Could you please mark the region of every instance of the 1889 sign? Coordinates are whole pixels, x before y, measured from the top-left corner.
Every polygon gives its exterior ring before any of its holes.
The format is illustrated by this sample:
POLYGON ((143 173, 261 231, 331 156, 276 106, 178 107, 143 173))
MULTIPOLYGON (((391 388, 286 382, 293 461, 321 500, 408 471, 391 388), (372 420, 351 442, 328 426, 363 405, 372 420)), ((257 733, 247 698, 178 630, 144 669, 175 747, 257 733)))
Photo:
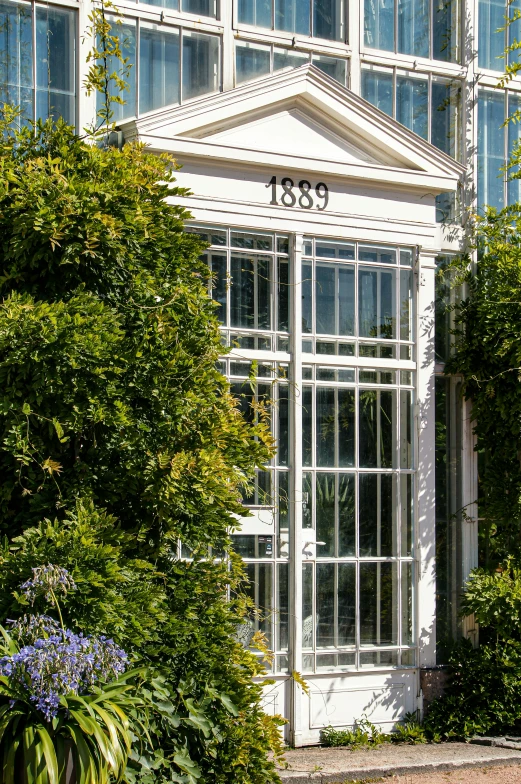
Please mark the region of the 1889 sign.
POLYGON ((329 198, 329 193, 328 186, 322 182, 317 183, 313 188, 310 182, 304 179, 301 180, 296 183, 289 177, 283 177, 280 182, 281 191, 279 200, 277 197, 277 177, 273 176, 265 187, 271 189, 271 199, 270 204, 275 205, 281 204, 286 207, 293 207, 298 206, 304 209, 311 209, 315 206, 320 211, 325 210, 328 204, 329 198))

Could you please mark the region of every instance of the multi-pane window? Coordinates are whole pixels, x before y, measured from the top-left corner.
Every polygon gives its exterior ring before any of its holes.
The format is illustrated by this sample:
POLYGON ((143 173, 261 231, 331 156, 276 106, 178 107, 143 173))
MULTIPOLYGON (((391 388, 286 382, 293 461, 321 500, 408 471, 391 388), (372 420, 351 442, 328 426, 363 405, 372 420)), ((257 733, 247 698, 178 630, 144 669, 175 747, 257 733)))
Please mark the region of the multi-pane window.
POLYGON ((217 12, 217 0, 137 0, 141 3, 144 3, 148 5, 157 6, 181 12, 216 18, 217 12))
POLYGON ((257 473, 254 487, 244 502, 255 514, 272 508, 275 522, 269 534, 236 533, 232 542, 245 561, 248 579, 246 590, 259 608, 239 632, 248 646, 257 630, 265 633, 275 653, 275 671, 284 672, 292 665, 310 672, 416 665, 413 616, 415 455, 414 432, 414 255, 411 248, 314 237, 303 237, 299 296, 303 317, 295 339, 303 343, 302 387, 291 396, 292 362, 287 360, 290 332, 292 246, 286 234, 217 227, 195 229, 210 245, 204 255, 213 273, 212 296, 216 302, 225 340, 236 347, 236 355, 222 361, 222 369, 245 416, 253 420, 262 401, 269 409, 278 452, 269 467, 257 473), (301 615, 303 662, 289 661, 290 583, 295 577, 289 558, 291 516, 290 479, 295 460, 289 426, 292 406, 302 440, 301 464, 303 570, 301 615), (266 351, 285 351, 282 364, 266 356, 266 351))
POLYGON ((479 90, 478 100, 478 208, 481 209, 486 205, 501 209, 507 205, 521 201, 520 180, 509 180, 512 171, 507 172, 505 168, 515 145, 520 139, 520 124, 510 122, 505 126, 506 119, 521 108, 521 95, 510 91, 479 90))
MULTIPOLYGON (((113 26, 113 34, 118 36, 122 53, 132 66, 129 73, 124 75, 120 61, 109 57, 109 72, 118 71, 128 84, 128 90, 120 92, 112 81, 110 88, 112 94, 119 94, 126 103, 122 105, 113 103, 111 107, 116 121, 136 115, 137 106, 140 114, 173 104, 177 104, 220 89, 220 37, 169 26, 151 24, 138 20, 137 25, 126 23, 113 26), (137 54, 137 41, 139 41, 139 58, 137 54)), ((98 92, 98 108, 103 104, 104 96, 98 92)))
POLYGON ((245 41, 236 44, 235 53, 235 67, 236 73, 235 78, 237 84, 286 69, 292 69, 311 62, 321 70, 345 86, 348 72, 346 59, 307 53, 270 45, 264 45, 245 41))
POLYGON ((497 71, 504 71, 506 62, 514 62, 518 60, 518 52, 514 51, 505 57, 505 50, 521 38, 521 20, 512 21, 507 25, 506 18, 513 20, 516 12, 520 9, 519 1, 507 2, 500 0, 479 0, 478 11, 478 38, 477 47, 479 67, 497 71))
POLYGON ((367 47, 421 57, 453 62, 458 62, 460 57, 459 34, 459 0, 392 0, 364 0, 364 42, 367 47))
POLYGON ((76 10, 59 7, 26 3, 0 2, 0 101, 19 106, 25 119, 42 119, 63 117, 69 124, 76 125, 75 97, 76 93, 76 10))
POLYGON ((312 36, 323 39, 338 41, 343 41, 345 36, 345 26, 344 21, 345 13, 343 0, 238 0, 238 18, 239 24, 248 25, 299 34, 303 36, 312 36))

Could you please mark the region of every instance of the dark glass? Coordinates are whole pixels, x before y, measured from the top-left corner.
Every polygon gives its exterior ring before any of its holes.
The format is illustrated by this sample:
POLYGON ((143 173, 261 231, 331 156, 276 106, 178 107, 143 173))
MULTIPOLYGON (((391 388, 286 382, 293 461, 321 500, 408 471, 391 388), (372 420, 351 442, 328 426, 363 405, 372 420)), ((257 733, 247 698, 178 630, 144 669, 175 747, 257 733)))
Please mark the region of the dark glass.
POLYGON ((360 557, 390 557, 396 555, 396 540, 393 513, 395 499, 393 495, 393 476, 389 474, 359 474, 359 551, 360 557))
POLYGON ((278 296, 277 300, 278 304, 278 330, 286 332, 289 331, 289 267, 288 260, 279 258, 278 261, 278 296))
POLYGON ((312 516, 313 494, 313 475, 309 472, 303 472, 303 489, 302 512, 302 527, 309 529, 313 527, 312 516))
POLYGON ((351 645, 355 644, 356 614, 356 591, 355 587, 356 573, 355 564, 332 564, 318 563, 316 567, 316 602, 317 624, 317 648, 333 647, 351 645))
POLYGON ((302 394, 302 437, 303 459, 303 465, 307 466, 312 464, 312 451, 313 447, 312 434, 312 420, 313 416, 312 401, 313 392, 311 386, 304 386, 302 394))
POLYGON ((331 467, 335 466, 335 442, 336 420, 335 390, 332 388, 324 388, 318 387, 316 391, 316 460, 318 466, 327 467, 331 467))
POLYGON ((341 40, 341 26, 340 22, 343 12, 343 3, 339 0, 314 0, 313 7, 313 26, 314 24, 313 35, 316 37, 329 40, 341 40))
POLYGON ((355 391, 351 389, 338 389, 337 393, 338 397, 338 465, 342 467, 354 466, 355 459, 355 391))
POLYGON ((302 291, 302 333, 310 333, 313 331, 312 318, 312 265, 302 263, 302 281, 301 285, 302 291))
POLYGON ((216 314, 219 320, 223 325, 227 325, 227 308, 228 288, 227 269, 226 256, 213 253, 208 254, 213 283, 212 288, 212 298, 219 305, 216 310, 216 314))
POLYGON ((288 466, 289 462, 289 401, 288 396, 289 392, 287 384, 278 384, 278 399, 277 403, 278 419, 277 459, 277 465, 282 466, 288 466))
POLYGON ((317 544, 317 557, 335 556, 335 519, 336 497, 336 476, 332 473, 316 473, 316 537, 317 541, 324 541, 323 545, 317 544))
POLYGON ((338 557, 355 556, 355 477, 351 474, 338 474, 338 557))
POLYGON ((359 609, 360 621, 360 645, 390 645, 397 644, 397 632, 396 615, 397 611, 396 564, 385 562, 377 563, 360 563, 360 605, 359 609))
POLYGON ((278 590, 277 613, 276 618, 277 624, 277 650, 287 650, 289 641, 289 563, 281 563, 277 565, 278 583, 278 590))
POLYGON ((316 320, 316 330, 317 334, 336 334, 335 323, 336 290, 335 283, 335 267, 332 265, 321 265, 317 264, 316 269, 315 294, 316 320))

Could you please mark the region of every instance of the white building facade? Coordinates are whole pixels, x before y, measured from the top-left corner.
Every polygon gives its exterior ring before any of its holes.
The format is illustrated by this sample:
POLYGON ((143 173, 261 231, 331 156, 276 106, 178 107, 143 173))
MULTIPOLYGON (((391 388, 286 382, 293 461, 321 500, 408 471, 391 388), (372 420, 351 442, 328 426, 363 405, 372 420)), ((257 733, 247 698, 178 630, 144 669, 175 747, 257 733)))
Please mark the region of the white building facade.
MULTIPOLYGON (((519 84, 497 88, 507 33, 497 31, 507 10, 503 3, 424 0, 207 0, 158 0, 155 4, 118 0, 121 45, 133 65, 126 105, 117 107, 117 122, 126 140, 141 139, 155 151, 172 153, 181 165, 177 181, 192 193, 180 200, 193 213, 190 228, 205 237, 225 343, 234 347, 221 364, 247 417, 253 400, 270 400, 277 456, 260 472, 234 545, 245 561, 251 595, 261 611, 242 630, 245 645, 258 628, 266 634, 275 655, 265 700, 266 710, 286 716, 288 738, 295 746, 319 742, 322 728, 351 726, 364 715, 389 731, 407 712, 422 709, 421 671, 444 663, 444 641, 460 634, 474 634, 472 622, 458 622, 458 596, 467 574, 477 564, 476 479, 471 424, 459 395, 459 380, 442 375, 449 348, 448 317, 436 306, 452 294, 436 284, 436 268, 465 246, 465 214, 485 202, 499 207, 518 198, 516 187, 500 172, 519 126, 501 127, 517 104, 519 84), (308 696, 290 673, 297 670, 309 684, 308 696)), ((63 116, 80 129, 93 120, 97 99, 84 96, 90 2, 66 0, 48 4, 0 0, 0 97, 21 105, 28 117, 63 116)))

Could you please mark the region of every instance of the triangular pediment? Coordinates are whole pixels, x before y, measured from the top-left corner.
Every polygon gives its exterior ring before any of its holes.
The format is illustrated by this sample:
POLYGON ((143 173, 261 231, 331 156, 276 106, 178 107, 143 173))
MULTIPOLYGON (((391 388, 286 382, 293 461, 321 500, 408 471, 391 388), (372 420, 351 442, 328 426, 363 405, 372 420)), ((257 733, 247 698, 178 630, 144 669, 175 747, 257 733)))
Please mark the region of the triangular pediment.
POLYGON ((127 138, 140 138, 154 150, 171 152, 182 158, 196 156, 230 162, 312 170, 353 178, 423 187, 427 184, 438 192, 454 189, 464 170, 463 166, 313 66, 306 65, 296 69, 275 74, 184 105, 167 107, 121 125, 127 138))

